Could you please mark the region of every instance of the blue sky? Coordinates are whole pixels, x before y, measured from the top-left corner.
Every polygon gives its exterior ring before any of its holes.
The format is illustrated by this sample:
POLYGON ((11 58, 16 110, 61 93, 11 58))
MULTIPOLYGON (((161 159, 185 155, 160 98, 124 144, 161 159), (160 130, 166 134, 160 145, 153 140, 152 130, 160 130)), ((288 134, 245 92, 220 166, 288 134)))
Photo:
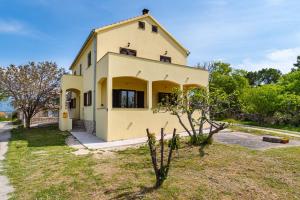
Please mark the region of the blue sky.
POLYGON ((23 64, 29 61, 39 61, 48 60, 57 62, 59 66, 68 68, 76 54, 92 28, 98 27, 139 15, 143 8, 148 8, 153 16, 187 48, 192 52, 189 58, 189 66, 214 60, 220 60, 230 63, 235 67, 250 70, 255 70, 265 67, 274 67, 288 73, 300 52, 300 0, 253 0, 249 1, 227 0, 186 0, 182 1, 168 0, 132 0, 128 1, 122 0, 16 0, 0 0, 0 66, 6 66, 10 64, 23 64))

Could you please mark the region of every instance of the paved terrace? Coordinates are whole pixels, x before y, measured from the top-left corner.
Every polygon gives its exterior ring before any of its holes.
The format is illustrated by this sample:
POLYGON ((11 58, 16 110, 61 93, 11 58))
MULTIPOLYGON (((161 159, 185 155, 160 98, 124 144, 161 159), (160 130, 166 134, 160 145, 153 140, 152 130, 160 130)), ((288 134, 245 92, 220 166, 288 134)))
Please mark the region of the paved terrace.
MULTIPOLYGON (((290 140, 289 144, 271 143, 262 141, 262 136, 255 135, 247 133, 241 132, 232 132, 229 130, 224 130, 213 136, 214 140, 221 143, 233 145, 238 145, 252 149, 259 150, 267 150, 265 149, 284 147, 300 146, 300 140, 290 140)), ((89 149, 117 149, 144 144, 147 142, 147 137, 133 139, 114 141, 110 142, 106 142, 95 136, 84 132, 71 132, 72 135, 84 146, 89 149)), ((188 136, 187 132, 181 132, 179 136, 188 136)), ((173 134, 168 134, 164 137, 167 139, 171 138, 173 134)))

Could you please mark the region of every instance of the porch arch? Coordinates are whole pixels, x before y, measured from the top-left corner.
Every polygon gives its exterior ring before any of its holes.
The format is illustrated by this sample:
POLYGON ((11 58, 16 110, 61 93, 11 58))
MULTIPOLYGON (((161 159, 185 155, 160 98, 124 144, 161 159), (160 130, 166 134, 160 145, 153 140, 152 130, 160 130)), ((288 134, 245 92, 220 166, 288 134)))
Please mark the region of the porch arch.
POLYGON ((131 108, 146 108, 149 106, 148 99, 149 99, 148 88, 149 82, 146 80, 139 78, 131 76, 119 76, 117 77, 112 77, 112 107, 131 108), (118 102, 117 98, 120 98, 121 102, 118 102), (120 95, 125 95, 121 97, 117 96, 120 95), (119 92, 120 94, 117 93, 119 92))
POLYGON ((183 90, 186 90, 196 88, 200 88, 205 86, 198 84, 184 84, 183 86, 183 90))

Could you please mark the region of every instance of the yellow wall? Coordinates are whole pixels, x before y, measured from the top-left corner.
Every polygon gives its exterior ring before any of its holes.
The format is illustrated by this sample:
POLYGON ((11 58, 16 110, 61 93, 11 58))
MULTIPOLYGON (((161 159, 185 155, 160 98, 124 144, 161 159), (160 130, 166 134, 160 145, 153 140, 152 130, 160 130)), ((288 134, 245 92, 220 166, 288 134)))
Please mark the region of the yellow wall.
POLYGON ((103 57, 107 52, 112 52, 119 53, 120 47, 132 49, 137 51, 137 56, 139 57, 151 59, 156 60, 160 60, 160 55, 164 55, 166 50, 168 52, 166 56, 172 57, 172 63, 187 65, 187 57, 186 52, 175 43, 166 33, 159 29, 157 34, 152 32, 152 24, 155 25, 155 22, 149 18, 145 18, 140 21, 145 21, 145 30, 139 29, 138 26, 138 21, 136 21, 104 31, 98 33, 97 38, 97 58, 99 59, 103 57), (128 48, 127 46, 129 41, 130 45, 128 48))
MULTIPOLYGON (((82 65, 83 87, 83 93, 89 91, 89 90, 93 91, 93 87, 94 81, 93 83, 94 65, 94 59, 95 57, 93 47, 93 37, 88 43, 77 60, 72 71, 72 75, 75 69, 78 75, 79 73, 79 68, 80 64, 82 65), (91 52, 91 59, 92 63, 89 67, 87 64, 87 57, 89 52, 91 52)), ((86 120, 93 120, 93 105, 94 103, 92 98, 92 105, 90 106, 84 106, 81 108, 82 118, 86 120)), ((92 95, 94 95, 93 93, 92 91, 92 95)), ((83 97, 82 100, 83 102, 83 97)))
MULTIPOLYGON (((71 130, 72 128, 72 120, 70 120, 70 114, 72 115, 73 114, 68 112, 68 111, 66 103, 66 92, 69 91, 77 91, 79 95, 80 93, 80 97, 82 100, 83 81, 83 77, 81 76, 67 75, 63 75, 62 79, 61 80, 61 90, 60 103, 59 122, 59 128, 64 131, 67 130, 71 130), (67 113, 67 118, 63 118, 63 114, 64 112, 67 113)), ((80 101, 80 108, 84 107, 83 106, 83 101, 80 101)))
MULTIPOLYGON (((107 104, 106 108, 107 112, 107 117, 104 121, 107 121, 107 127, 104 128, 98 124, 104 124, 102 119, 98 118, 96 119, 97 129, 97 134, 103 139, 108 141, 132 138, 145 137, 145 129, 148 128, 152 131, 158 133, 161 128, 165 128, 167 132, 171 132, 174 127, 181 133, 183 129, 178 122, 178 119, 168 113, 153 114, 152 107, 154 107, 157 101, 157 92, 169 92, 176 85, 182 88, 186 85, 197 85, 208 86, 208 73, 207 71, 194 68, 160 62, 123 55, 112 53, 108 53, 102 59, 108 59, 108 68, 107 83, 112 83, 107 85, 107 91, 111 94, 113 87, 126 89, 135 88, 140 89, 141 87, 145 89, 145 93, 149 94, 150 98, 145 100, 145 102, 151 99, 150 108, 140 109, 136 108, 132 109, 124 108, 111 108, 112 100, 111 95, 107 99, 107 104), (116 77, 125 77, 123 76, 132 77, 132 79, 126 78, 128 84, 127 85, 122 82, 114 82, 116 77), (141 83, 134 78, 138 78, 147 81, 151 86, 142 81, 141 83), (106 130, 106 133, 102 132, 106 130)), ((184 123, 188 123, 185 119, 184 123)))

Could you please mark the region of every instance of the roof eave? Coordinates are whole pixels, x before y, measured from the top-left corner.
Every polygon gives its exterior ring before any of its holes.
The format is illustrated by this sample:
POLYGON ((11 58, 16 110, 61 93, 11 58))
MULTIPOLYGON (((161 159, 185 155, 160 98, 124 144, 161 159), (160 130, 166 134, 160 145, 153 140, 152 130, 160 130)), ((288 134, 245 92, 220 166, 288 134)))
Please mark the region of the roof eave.
POLYGON ((80 49, 72 63, 70 67, 69 66, 69 70, 71 70, 79 57, 86 45, 89 41, 94 35, 95 33, 95 29, 92 29, 92 30, 83 44, 80 49))

